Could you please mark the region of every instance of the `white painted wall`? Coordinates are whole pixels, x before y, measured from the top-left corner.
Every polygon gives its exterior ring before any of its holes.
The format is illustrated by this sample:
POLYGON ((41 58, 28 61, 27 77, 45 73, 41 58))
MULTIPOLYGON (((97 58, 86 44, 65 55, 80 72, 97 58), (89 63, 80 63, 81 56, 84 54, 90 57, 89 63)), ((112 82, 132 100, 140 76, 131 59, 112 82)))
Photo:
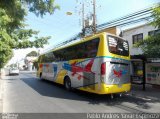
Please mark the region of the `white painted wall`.
POLYGON ((146 24, 144 25, 139 26, 129 29, 123 31, 123 38, 127 40, 128 40, 130 49, 130 54, 133 55, 137 55, 142 54, 142 50, 139 48, 134 48, 133 45, 132 40, 132 36, 138 34, 143 33, 143 37, 144 39, 147 35, 148 37, 148 32, 154 30, 156 30, 156 28, 150 25, 146 24))

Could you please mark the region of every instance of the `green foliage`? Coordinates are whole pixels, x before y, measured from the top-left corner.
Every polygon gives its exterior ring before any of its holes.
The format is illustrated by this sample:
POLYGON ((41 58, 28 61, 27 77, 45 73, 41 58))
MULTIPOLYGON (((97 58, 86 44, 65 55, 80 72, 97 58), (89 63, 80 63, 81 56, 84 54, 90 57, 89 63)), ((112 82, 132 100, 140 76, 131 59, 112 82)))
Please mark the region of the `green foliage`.
POLYGON ((61 8, 57 5, 54 5, 54 0, 35 0, 37 1, 29 0, 21 0, 25 2, 28 6, 29 4, 29 11, 35 13, 38 17, 39 15, 42 16, 46 14, 46 13, 53 14, 56 9, 60 9, 61 8))
POLYGON ((34 13, 38 16, 43 16, 47 14, 45 13, 53 14, 56 9, 60 9, 60 7, 59 6, 54 4, 56 2, 53 0, 0 0, 0 8, 1 8, 7 11, 7 14, 13 18, 16 18, 14 17, 18 16, 18 19, 22 20, 26 14, 26 10, 34 13))
POLYGON ((50 37, 38 37, 38 31, 35 31, 31 29, 25 29, 25 15, 26 17, 28 11, 33 12, 35 15, 43 17, 46 13, 53 14, 56 9, 59 9, 59 6, 54 4, 54 0, 0 0, 0 59, 0 68, 2 68, 12 56, 12 49, 30 48, 35 47, 37 48, 42 47, 46 44, 48 43, 48 39, 52 38, 50 37))
POLYGON ((44 44, 48 44, 48 39, 52 38, 50 36, 46 37, 39 37, 35 36, 39 33, 38 32, 31 29, 20 29, 18 30, 17 30, 11 34, 11 35, 15 42, 11 45, 9 45, 13 47, 11 48, 17 49, 28 48, 37 47, 35 48, 43 47, 44 44), (31 37, 35 39, 32 41, 30 39, 31 37))
POLYGON ((37 56, 39 54, 35 51, 32 51, 25 56, 37 56))
POLYGON ((139 42, 134 46, 139 47, 142 49, 142 50, 145 56, 149 57, 150 58, 156 58, 160 56, 160 34, 157 34, 153 36, 149 36, 145 38, 145 39, 139 42))
POLYGON ((0 41, 0 68, 2 68, 12 56, 13 54, 12 50, 9 46, 4 43, 0 41))
MULTIPOLYGON (((155 34, 154 36, 149 36, 147 37, 143 40, 135 44, 135 47, 137 47, 141 48, 145 56, 151 58, 158 58, 160 55, 160 33, 157 33, 159 34, 155 34)), ((155 8, 154 8, 152 13, 153 17, 153 22, 151 24, 155 26, 156 28, 160 28, 160 4, 155 8)))
POLYGON ((154 26, 160 28, 160 2, 159 5, 157 7, 153 8, 153 10, 152 14, 154 19, 152 23, 154 26))

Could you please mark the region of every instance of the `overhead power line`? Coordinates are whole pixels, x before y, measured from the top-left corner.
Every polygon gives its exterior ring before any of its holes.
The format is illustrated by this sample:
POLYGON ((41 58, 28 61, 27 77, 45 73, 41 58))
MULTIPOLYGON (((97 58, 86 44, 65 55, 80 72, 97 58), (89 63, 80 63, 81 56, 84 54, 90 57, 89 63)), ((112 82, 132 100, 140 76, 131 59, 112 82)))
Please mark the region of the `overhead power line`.
POLYGON ((148 22, 151 18, 152 20, 152 15, 148 15, 150 16, 141 16, 140 18, 134 19, 130 18, 132 19, 127 20, 124 22, 117 22, 119 23, 105 25, 97 28, 98 31, 100 31, 104 29, 114 27, 121 26, 121 27, 132 24, 144 21, 148 20, 148 22))
POLYGON ((146 17, 151 16, 152 8, 150 8, 152 7, 148 8, 144 10, 139 11, 128 15, 117 19, 112 21, 107 22, 97 26, 98 29, 103 29, 101 28, 107 27, 105 28, 111 27, 124 23, 124 25, 126 21, 128 24, 129 21, 133 21, 141 18, 142 17, 146 17))
POLYGON ((137 11, 139 12, 132 13, 128 15, 124 16, 114 20, 109 21, 109 22, 104 23, 100 25, 97 26, 100 27, 106 25, 109 23, 112 24, 110 23, 114 23, 118 21, 122 21, 126 19, 130 18, 134 16, 143 15, 141 14, 151 13, 152 9, 152 7, 148 7, 150 8, 147 8, 143 10, 137 11))
MULTIPOLYGON (((118 26, 122 26, 120 27, 133 24, 144 21, 144 20, 148 20, 152 19, 152 7, 150 7, 145 9, 144 9, 134 13, 127 15, 123 17, 121 17, 117 19, 107 22, 97 26, 97 31, 100 31, 104 29, 118 26)), ((70 39, 63 42, 57 45, 55 45, 53 49, 56 48, 60 47, 65 45, 76 41, 81 38, 81 33, 77 33, 77 34, 70 38, 70 39)))

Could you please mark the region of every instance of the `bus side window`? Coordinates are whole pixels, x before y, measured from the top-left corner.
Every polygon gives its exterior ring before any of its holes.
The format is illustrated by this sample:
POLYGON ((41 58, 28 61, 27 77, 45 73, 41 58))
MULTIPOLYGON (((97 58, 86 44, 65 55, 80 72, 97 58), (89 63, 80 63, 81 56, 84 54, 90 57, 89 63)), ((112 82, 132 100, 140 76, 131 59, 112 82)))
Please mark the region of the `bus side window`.
POLYGON ((89 58, 90 58, 91 52, 92 49, 90 44, 87 44, 86 49, 87 49, 86 52, 87 50, 86 57, 89 58))
POLYGON ((59 61, 59 58, 58 51, 55 51, 53 52, 55 57, 55 61, 59 61))
POLYGON ((64 59, 65 60, 70 60, 72 55, 71 54, 71 47, 67 48, 65 48, 64 59))
POLYGON ((90 41, 86 42, 86 48, 85 48, 87 52, 86 53, 86 58, 89 58, 96 57, 98 49, 99 42, 99 38, 95 38, 97 39, 94 39, 90 41))
POLYGON ((78 47, 74 49, 78 49, 73 51, 75 51, 75 55, 77 51, 78 51, 77 58, 77 59, 81 59, 85 58, 84 55, 84 44, 82 44, 84 43, 80 44, 77 46, 78 47))
POLYGON ((71 59, 79 59, 80 58, 79 56, 80 50, 79 52, 80 48, 80 46, 79 48, 77 44, 76 46, 72 46, 71 49, 71 59))
POLYGON ((56 59, 54 52, 52 52, 53 62, 57 60, 56 59))
POLYGON ((66 54, 67 56, 67 49, 64 49, 61 55, 61 61, 65 61, 67 58, 66 54))

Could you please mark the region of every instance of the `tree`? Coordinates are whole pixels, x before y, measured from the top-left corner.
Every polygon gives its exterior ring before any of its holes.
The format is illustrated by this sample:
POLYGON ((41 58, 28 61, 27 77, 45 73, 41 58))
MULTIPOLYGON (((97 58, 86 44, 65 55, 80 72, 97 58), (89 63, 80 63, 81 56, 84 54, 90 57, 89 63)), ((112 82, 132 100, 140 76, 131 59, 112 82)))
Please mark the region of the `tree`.
POLYGON ((157 7, 154 8, 152 14, 154 19, 153 20, 152 24, 156 27, 160 28, 160 2, 157 6, 157 7))
POLYGON ((6 61, 7 61, 12 57, 13 53, 12 54, 12 49, 10 49, 10 47, 2 42, 0 40, 0 68, 1 68, 5 65, 6 61))
MULTIPOLYGON (((158 58, 160 55, 160 33, 156 33, 158 34, 155 34, 151 36, 146 37, 145 39, 139 42, 134 46, 137 47, 141 48, 145 56, 151 58, 158 58)), ((153 18, 153 22, 150 24, 152 25, 159 29, 160 27, 160 3, 157 7, 153 8, 153 13, 152 11, 153 18)))
POLYGON ((31 29, 25 29, 25 15, 26 17, 28 11, 31 12, 33 12, 36 16, 40 16, 42 17, 48 13, 51 14, 53 14, 56 9, 59 9, 59 6, 54 4, 55 3, 54 0, 0 0, 0 68, 2 68, 12 56, 12 49, 28 48, 29 46, 30 48, 34 47, 38 48, 39 47, 43 47, 43 45, 48 43, 48 39, 52 38, 48 36, 46 37, 38 37, 38 31, 35 31, 31 29), (34 40, 30 41, 31 37, 33 39, 34 37, 34 40))
POLYGON ((32 51, 26 55, 26 57, 29 56, 29 57, 32 56, 38 56, 38 53, 36 51, 32 51))
POLYGON ((28 65, 28 63, 32 62, 33 63, 33 65, 36 68, 38 67, 38 62, 37 62, 37 59, 39 54, 36 51, 32 51, 26 55, 26 57, 24 61, 25 64, 28 65), (29 60, 27 59, 27 57, 34 57, 34 58, 32 58, 32 60, 31 59, 29 60), (37 58, 36 58, 37 57, 37 58), (36 59, 35 59, 36 58, 36 59))

